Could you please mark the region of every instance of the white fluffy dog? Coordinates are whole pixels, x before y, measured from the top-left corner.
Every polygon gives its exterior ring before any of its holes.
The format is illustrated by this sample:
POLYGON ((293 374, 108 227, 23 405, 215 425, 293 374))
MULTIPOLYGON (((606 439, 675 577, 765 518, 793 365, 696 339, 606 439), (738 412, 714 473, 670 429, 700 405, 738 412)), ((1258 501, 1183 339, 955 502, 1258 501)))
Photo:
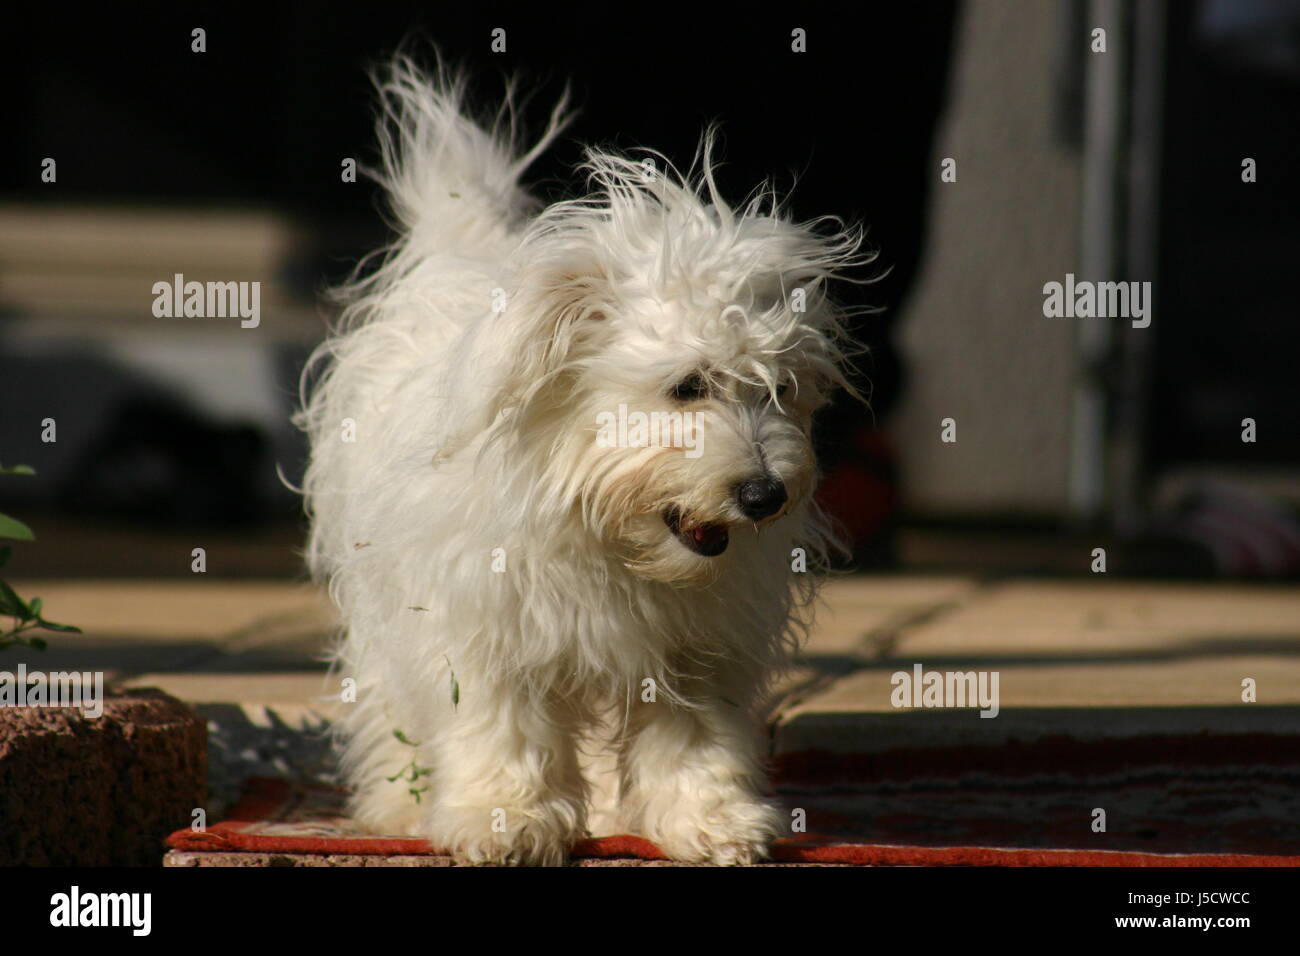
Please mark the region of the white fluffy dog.
POLYGON ((401 236, 378 267, 351 284, 341 328, 323 347, 301 419, 313 442, 305 489, 312 521, 308 561, 338 603, 345 631, 335 665, 357 690, 340 723, 355 815, 368 828, 425 837, 467 861, 556 864, 592 827, 593 782, 580 757, 604 740, 616 766, 614 828, 643 835, 676 859, 734 865, 759 859, 789 823, 765 797, 758 713, 768 683, 798 641, 830 539, 811 499, 817 474, 810 439, 811 415, 844 380, 841 317, 823 294, 828 280, 858 260, 859 232, 834 219, 796 225, 768 189, 736 209, 716 194, 707 136, 692 177, 677 177, 652 153, 644 159, 587 151, 588 197, 541 208, 519 185, 519 175, 564 125, 560 109, 532 150, 516 151, 511 108, 488 129, 467 118, 461 82, 444 74, 429 78, 400 60, 382 82, 380 181, 391 199, 401 236), (619 415, 631 427, 601 431, 619 415), (657 436, 636 423, 664 422, 657 436))

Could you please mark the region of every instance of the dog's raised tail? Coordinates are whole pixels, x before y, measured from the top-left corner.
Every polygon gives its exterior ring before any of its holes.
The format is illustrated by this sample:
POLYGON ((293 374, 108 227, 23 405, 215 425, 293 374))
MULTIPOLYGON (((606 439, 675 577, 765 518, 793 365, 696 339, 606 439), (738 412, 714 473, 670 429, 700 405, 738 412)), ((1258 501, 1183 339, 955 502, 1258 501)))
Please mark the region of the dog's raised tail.
POLYGON ((535 201, 520 187, 520 175, 553 141, 568 121, 567 96, 561 96, 542 135, 529 147, 522 146, 515 84, 508 84, 502 106, 493 120, 483 125, 471 118, 467 107, 465 78, 444 66, 427 73, 405 57, 398 57, 375 77, 381 112, 376 126, 381 151, 379 168, 365 170, 384 187, 408 249, 418 255, 445 253, 472 255, 485 252, 536 210, 535 201))

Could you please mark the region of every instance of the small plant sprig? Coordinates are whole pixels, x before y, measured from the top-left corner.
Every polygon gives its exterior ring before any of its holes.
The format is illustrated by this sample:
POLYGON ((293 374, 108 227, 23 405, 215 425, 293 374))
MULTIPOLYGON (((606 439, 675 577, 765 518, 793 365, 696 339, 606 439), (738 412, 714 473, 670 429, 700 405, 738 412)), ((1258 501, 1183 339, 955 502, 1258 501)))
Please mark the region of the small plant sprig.
POLYGON ((448 657, 444 654, 444 658, 448 664, 450 676, 450 696, 453 706, 453 711, 458 708, 460 696, 460 687, 454 670, 448 657))
MULTIPOLYGON (((4 580, 0 579, 0 617, 10 617, 14 623, 8 630, 0 628, 0 651, 15 645, 29 646, 38 650, 44 650, 48 643, 39 636, 23 636, 27 631, 38 630, 66 633, 81 633, 81 629, 68 625, 59 624, 46 620, 42 615, 42 599, 37 597, 25 602, 4 580)), ((28 541, 34 540, 34 534, 25 523, 0 513, 0 539, 28 541)), ((35 475, 34 470, 24 464, 8 467, 0 466, 0 476, 13 475, 35 475)), ((7 563, 12 551, 11 546, 2 546, 0 550, 0 570, 7 563)))
MULTIPOLYGON (((421 779, 432 772, 432 768, 420 767, 415 760, 419 751, 414 751, 411 761, 396 774, 386 779, 391 783, 400 780, 408 784, 408 792, 414 797, 417 804, 421 803, 421 794, 430 789, 427 785, 419 788, 415 786, 421 779)), ((409 740, 400 729, 395 729, 391 732, 398 741, 413 748, 419 747, 418 743, 409 740)))

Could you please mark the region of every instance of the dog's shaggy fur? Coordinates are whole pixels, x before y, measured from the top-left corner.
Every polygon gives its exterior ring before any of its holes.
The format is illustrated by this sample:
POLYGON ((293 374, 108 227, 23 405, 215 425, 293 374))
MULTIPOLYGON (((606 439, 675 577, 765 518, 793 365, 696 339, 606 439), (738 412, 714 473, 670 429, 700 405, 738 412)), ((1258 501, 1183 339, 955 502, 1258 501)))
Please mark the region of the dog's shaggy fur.
POLYGON ((816 478, 810 435, 812 415, 834 386, 844 386, 841 315, 825 298, 827 281, 858 260, 859 232, 834 219, 796 225, 768 189, 734 209, 716 194, 708 136, 689 177, 677 177, 662 161, 587 151, 588 196, 543 208, 520 188, 519 175, 564 125, 560 110, 535 148, 517 152, 510 109, 490 130, 467 118, 461 82, 442 73, 428 78, 400 59, 382 81, 381 182, 391 198, 401 236, 379 265, 351 284, 341 326, 318 354, 301 419, 313 442, 305 489, 312 522, 308 560, 340 608, 345 633, 336 658, 339 676, 357 682, 340 724, 357 818, 379 831, 423 836, 471 862, 558 863, 589 829, 592 786, 578 757, 592 739, 609 738, 617 763, 615 828, 644 835, 677 859, 731 864, 756 860, 789 823, 764 797, 756 708, 802 632, 829 538, 811 498, 816 478), (596 441, 598 420, 622 407, 642 412, 693 413, 698 458, 671 446, 619 447, 596 441))

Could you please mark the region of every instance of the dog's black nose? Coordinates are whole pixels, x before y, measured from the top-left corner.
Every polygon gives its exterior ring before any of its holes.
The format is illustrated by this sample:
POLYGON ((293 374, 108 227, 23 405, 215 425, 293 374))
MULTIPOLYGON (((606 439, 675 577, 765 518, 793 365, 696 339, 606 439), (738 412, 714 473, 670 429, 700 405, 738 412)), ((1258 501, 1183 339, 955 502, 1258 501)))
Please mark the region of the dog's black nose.
POLYGON ((749 518, 756 521, 778 512, 787 501, 787 494, 784 484, 778 479, 766 476, 748 480, 740 484, 737 490, 737 498, 741 511, 749 518))

